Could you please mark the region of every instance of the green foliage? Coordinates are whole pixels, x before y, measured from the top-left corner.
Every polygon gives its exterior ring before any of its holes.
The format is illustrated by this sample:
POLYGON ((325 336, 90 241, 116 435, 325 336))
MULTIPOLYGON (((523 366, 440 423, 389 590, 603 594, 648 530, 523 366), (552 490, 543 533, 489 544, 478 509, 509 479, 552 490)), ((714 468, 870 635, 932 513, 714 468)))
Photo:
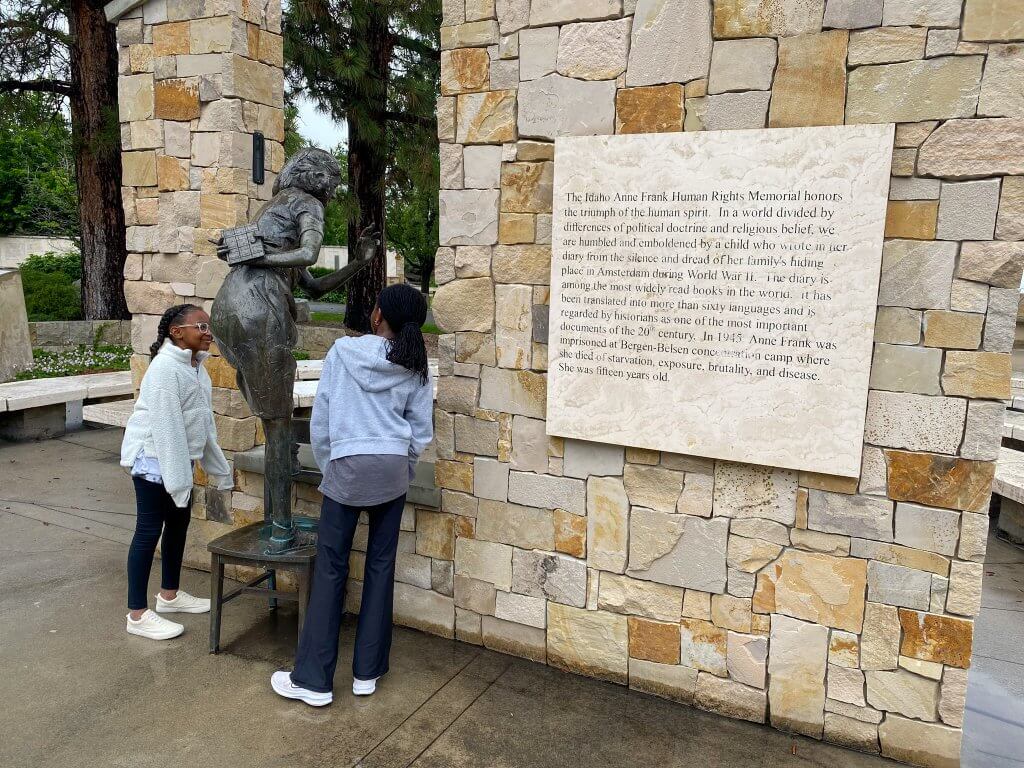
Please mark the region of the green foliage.
POLYGON ((82 346, 76 349, 57 352, 33 350, 34 363, 33 367, 16 375, 15 380, 27 380, 105 372, 129 370, 132 351, 129 346, 95 346, 91 348, 82 346))
MULTIPOLYGON (((336 201, 327 208, 325 244, 349 244, 349 233, 371 221, 384 221, 386 246, 400 252, 407 264, 424 268, 429 276, 437 241, 437 184, 438 170, 435 104, 439 86, 439 60, 440 0, 308 0, 288 4, 284 21, 285 53, 288 81, 293 91, 304 91, 321 110, 349 127, 350 145, 335 150, 349 176, 336 201)), ((362 287, 353 287, 353 305, 359 305, 365 297, 362 287)))
POLYGON ((434 324, 430 323, 425 323, 421 328, 422 334, 431 334, 438 335, 442 333, 442 331, 439 327, 434 324))
POLYGON ((21 234, 77 236, 79 226, 73 148, 70 128, 56 98, 46 94, 30 93, 0 94, 0 235, 21 234))
POLYGON ((311 359, 310 355, 307 351, 299 349, 292 349, 292 356, 296 361, 307 360, 311 359))
POLYGON ((20 267, 22 271, 30 271, 48 274, 60 274, 65 276, 71 281, 81 280, 82 276, 82 262, 81 255, 76 251, 65 253, 51 251, 41 254, 34 254, 29 256, 20 267))
POLYGON ((66 254, 50 252, 45 254, 33 255, 24 261, 20 269, 28 319, 32 322, 74 320, 82 319, 80 289, 73 284, 82 277, 81 257, 77 252, 66 254))

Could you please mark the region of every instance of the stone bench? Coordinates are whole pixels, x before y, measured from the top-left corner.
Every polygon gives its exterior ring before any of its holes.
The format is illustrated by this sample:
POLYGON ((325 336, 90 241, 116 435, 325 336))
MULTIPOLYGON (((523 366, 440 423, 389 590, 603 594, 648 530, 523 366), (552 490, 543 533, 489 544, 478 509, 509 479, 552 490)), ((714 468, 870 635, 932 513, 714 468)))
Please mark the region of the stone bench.
POLYGON ((1024 544, 1024 452, 1005 447, 1001 449, 993 485, 993 494, 1000 497, 999 508, 998 528, 1001 533, 1015 543, 1024 544))
POLYGON ((43 439, 63 435, 68 430, 80 427, 83 421, 83 413, 87 403, 112 401, 131 397, 133 391, 131 372, 118 372, 40 379, 0 384, 0 439, 18 441, 43 439))
POLYGON ((993 495, 999 497, 999 514, 997 525, 1001 534, 1018 544, 1024 544, 1024 395, 1018 394, 1015 386, 1013 396, 1004 415, 1002 435, 1003 439, 993 484, 993 495))

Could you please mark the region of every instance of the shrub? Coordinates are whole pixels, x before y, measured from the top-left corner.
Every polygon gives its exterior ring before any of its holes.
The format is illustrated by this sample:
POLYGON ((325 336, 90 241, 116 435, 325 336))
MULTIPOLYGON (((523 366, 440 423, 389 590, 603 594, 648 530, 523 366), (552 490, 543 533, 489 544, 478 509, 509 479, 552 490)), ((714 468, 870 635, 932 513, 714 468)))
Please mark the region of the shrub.
POLYGON ((46 321, 60 321, 81 319, 82 313, 80 291, 67 276, 61 273, 51 273, 28 271, 23 270, 21 274, 28 318, 31 322, 46 321))
POLYGON ((49 252, 31 255, 23 262, 20 268, 28 318, 32 322, 73 320, 82 319, 80 289, 73 282, 82 278, 81 256, 76 252, 66 253, 49 252))
POLYGON ((82 278, 82 262, 81 257, 77 250, 69 253, 51 252, 30 255, 21 266, 21 270, 53 274, 59 273, 65 275, 73 282, 82 278))

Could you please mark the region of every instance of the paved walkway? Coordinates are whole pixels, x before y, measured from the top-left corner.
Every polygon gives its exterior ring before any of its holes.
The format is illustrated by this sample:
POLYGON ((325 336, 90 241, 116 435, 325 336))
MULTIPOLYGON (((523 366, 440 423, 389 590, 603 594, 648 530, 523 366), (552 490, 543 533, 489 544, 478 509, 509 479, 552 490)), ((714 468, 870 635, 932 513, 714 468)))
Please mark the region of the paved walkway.
MULTIPOLYGON (((0 765, 16 768, 75 765, 150 768, 190 765, 224 768, 301 768, 316 766, 544 768, 565 766, 719 768, 869 767, 893 763, 749 724, 722 718, 614 686, 406 629, 396 629, 390 672, 374 697, 360 701, 345 692, 353 626, 348 620, 343 629, 338 699, 321 711, 281 700, 268 690, 269 673, 290 663, 294 639, 294 613, 286 608, 273 617, 256 598, 242 598, 226 607, 223 654, 208 655, 206 616, 184 617, 188 632, 180 639, 160 644, 126 636, 123 629, 124 557, 135 513, 129 486, 117 466, 118 430, 79 433, 40 444, 0 447, 0 701, 0 765)), ((989 768, 1024 765, 1009 758, 1015 748, 1022 759, 1024 713, 1024 559, 1019 550, 993 541, 969 691, 964 767, 989 768)), ((198 595, 208 592, 208 574, 188 571, 182 586, 198 595)))

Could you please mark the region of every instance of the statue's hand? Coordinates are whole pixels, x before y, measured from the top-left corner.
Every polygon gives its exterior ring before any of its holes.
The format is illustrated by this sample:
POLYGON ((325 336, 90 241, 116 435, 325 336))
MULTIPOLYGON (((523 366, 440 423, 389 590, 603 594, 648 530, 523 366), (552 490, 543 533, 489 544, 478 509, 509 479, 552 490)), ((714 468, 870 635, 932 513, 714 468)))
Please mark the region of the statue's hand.
POLYGON ((217 246, 216 250, 217 256, 220 260, 227 261, 230 249, 224 242, 222 237, 219 237, 215 240, 212 239, 209 241, 217 246))
POLYGON ((380 233, 374 225, 370 225, 363 230, 359 236, 356 248, 356 258, 360 261, 367 261, 373 258, 382 248, 380 233))

